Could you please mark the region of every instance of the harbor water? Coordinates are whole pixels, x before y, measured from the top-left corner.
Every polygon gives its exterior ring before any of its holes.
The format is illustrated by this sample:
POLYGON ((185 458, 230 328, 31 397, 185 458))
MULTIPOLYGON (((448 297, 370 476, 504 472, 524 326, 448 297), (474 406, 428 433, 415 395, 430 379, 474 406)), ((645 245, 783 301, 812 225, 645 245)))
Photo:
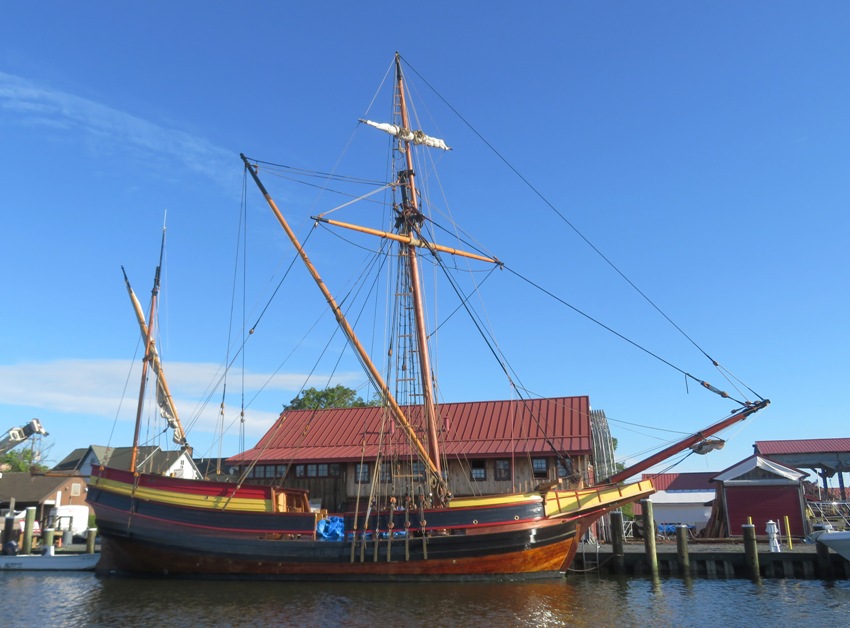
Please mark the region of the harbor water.
POLYGON ((331 626, 457 626, 493 628, 497 626, 725 626, 752 626, 845 625, 850 615, 850 580, 763 579, 759 584, 744 579, 616 578, 579 574, 560 579, 515 583, 377 584, 250 582, 100 578, 90 573, 50 573, 0 572, 2 626, 151 626, 155 625, 324 627, 331 626))

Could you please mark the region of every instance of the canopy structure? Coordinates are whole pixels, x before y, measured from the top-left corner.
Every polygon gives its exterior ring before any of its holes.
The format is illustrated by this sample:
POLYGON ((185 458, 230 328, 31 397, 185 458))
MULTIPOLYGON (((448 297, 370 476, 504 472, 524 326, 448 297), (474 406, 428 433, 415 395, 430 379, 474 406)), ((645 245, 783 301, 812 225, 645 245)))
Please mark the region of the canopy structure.
POLYGON ((843 474, 850 472, 850 438, 830 438, 826 439, 815 439, 763 441, 757 441, 754 445, 754 453, 772 460, 795 468, 813 470, 822 480, 824 489, 828 489, 827 479, 837 476, 840 493, 842 502, 847 500, 843 474))

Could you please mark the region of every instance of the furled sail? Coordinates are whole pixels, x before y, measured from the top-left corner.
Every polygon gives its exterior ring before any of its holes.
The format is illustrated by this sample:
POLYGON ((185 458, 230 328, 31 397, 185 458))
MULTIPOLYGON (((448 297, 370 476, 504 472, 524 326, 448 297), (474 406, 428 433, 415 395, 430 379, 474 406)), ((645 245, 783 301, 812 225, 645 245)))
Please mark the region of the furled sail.
POLYGON ((713 451, 722 449, 725 444, 725 440, 717 438, 707 438, 690 446, 690 448, 695 454, 704 455, 713 451))
MULTIPOLYGON (((151 343, 150 364, 156 376, 156 395, 161 417, 165 420, 173 431, 172 439, 175 444, 188 447, 187 440, 169 390, 159 356, 155 345, 151 343)), ((136 296, 122 267, 124 274, 125 284, 134 309, 143 339, 148 336, 148 328, 142 308, 136 296)))
POLYGON ((175 444, 186 446, 187 442, 180 423, 170 395, 167 388, 162 371, 162 366, 154 346, 151 363, 157 379, 156 392, 157 403, 160 412, 160 416, 165 419, 169 426, 173 431, 172 439, 175 444))
POLYGON ((380 123, 364 119, 359 120, 368 125, 383 131, 402 140, 411 142, 418 145, 423 145, 444 150, 452 150, 446 144, 444 140, 426 135, 422 130, 412 130, 394 124, 386 123, 380 123))

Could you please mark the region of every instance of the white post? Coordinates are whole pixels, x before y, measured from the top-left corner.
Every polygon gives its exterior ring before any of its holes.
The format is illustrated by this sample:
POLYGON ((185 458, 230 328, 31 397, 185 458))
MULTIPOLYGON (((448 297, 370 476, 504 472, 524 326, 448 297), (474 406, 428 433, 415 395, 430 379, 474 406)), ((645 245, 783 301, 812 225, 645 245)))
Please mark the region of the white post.
POLYGON ((781 552, 778 537, 778 528, 777 524, 773 520, 769 520, 766 525, 766 532, 768 536, 769 542, 770 552, 781 552))

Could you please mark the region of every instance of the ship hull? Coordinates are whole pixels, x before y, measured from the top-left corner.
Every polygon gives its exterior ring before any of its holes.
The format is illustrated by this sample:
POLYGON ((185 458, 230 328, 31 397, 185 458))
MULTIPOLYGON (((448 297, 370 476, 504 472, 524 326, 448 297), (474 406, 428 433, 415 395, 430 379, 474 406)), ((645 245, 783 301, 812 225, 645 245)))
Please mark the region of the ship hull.
POLYGON ((249 487, 236 494, 234 485, 133 475, 110 469, 95 470, 87 501, 94 508, 102 541, 102 555, 96 571, 103 574, 275 579, 393 580, 515 578, 557 576, 576 541, 576 521, 547 519, 542 497, 538 494, 501 497, 451 508, 398 511, 373 515, 370 521, 371 532, 350 513, 339 518, 346 523, 344 534, 337 540, 322 539, 315 530, 323 515, 310 512, 277 512, 261 510, 261 504, 274 504, 269 487, 249 487), (201 505, 227 502, 226 490, 232 491, 235 506, 223 508, 201 505))
POLYGON ((337 536, 325 539, 318 531, 328 515, 303 509, 304 495, 264 486, 238 486, 228 483, 183 480, 103 468, 94 470, 87 498, 95 513, 103 550, 96 570, 101 574, 188 577, 319 580, 436 580, 521 579, 557 576, 570 566, 581 532, 606 511, 651 492, 651 484, 576 491, 550 491, 456 499, 446 508, 415 508, 370 513, 369 519, 349 513, 335 517, 340 526, 337 536))
POLYGON ((424 558, 422 539, 378 541, 376 550, 374 541, 263 541, 239 539, 184 537, 179 531, 164 535, 130 536, 104 535, 97 571, 101 574, 277 580, 393 581, 502 579, 509 580, 558 576, 575 542, 575 526, 563 523, 550 530, 532 529, 522 532, 470 537, 432 537, 427 539, 428 559, 424 558), (409 560, 405 556, 405 549, 410 551, 409 560))

